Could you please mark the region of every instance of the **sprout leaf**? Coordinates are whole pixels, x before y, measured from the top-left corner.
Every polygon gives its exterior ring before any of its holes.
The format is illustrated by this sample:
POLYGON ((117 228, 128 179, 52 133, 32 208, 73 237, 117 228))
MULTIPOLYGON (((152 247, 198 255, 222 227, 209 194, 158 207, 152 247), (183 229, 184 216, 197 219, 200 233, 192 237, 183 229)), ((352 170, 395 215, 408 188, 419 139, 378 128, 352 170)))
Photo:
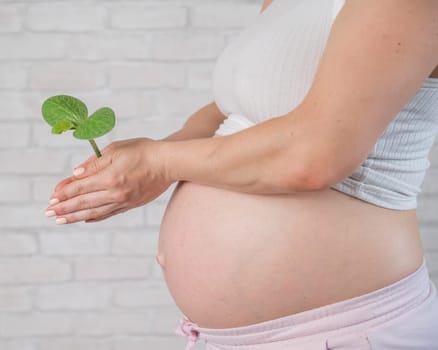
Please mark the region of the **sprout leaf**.
POLYGON ((75 138, 88 140, 97 156, 101 158, 101 153, 94 139, 103 135, 112 130, 115 125, 115 115, 113 110, 107 107, 100 108, 88 118, 88 110, 85 104, 80 100, 74 97, 66 95, 58 95, 49 98, 44 101, 41 109, 44 120, 52 127, 52 133, 59 134, 71 129, 76 130, 72 133, 75 138))
POLYGON ((66 120, 71 122, 75 125, 77 125, 87 118, 88 112, 86 105, 78 99, 71 96, 63 95, 58 95, 49 98, 43 103, 42 108, 42 113, 45 120, 49 125, 54 126, 58 121, 62 120, 66 120))
POLYGON ((53 126, 52 131, 52 133, 56 134, 60 134, 65 131, 75 128, 73 123, 69 120, 60 120, 53 126))
POLYGON ((88 140, 99 137, 107 133, 112 130, 115 125, 115 115, 112 109, 107 107, 103 107, 94 112, 91 116, 79 124, 73 134, 73 136, 79 139, 86 139, 88 140))

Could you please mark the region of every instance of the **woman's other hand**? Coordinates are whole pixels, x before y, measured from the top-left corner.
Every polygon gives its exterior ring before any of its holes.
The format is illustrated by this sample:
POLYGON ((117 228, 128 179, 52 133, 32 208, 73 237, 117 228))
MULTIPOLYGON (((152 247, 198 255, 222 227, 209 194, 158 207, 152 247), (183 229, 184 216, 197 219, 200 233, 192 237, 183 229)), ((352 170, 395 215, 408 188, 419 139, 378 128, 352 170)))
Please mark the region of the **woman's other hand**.
POLYGON ((56 223, 61 224, 81 221, 90 222, 96 222, 145 204, 153 200, 166 190, 173 182, 166 178, 164 163, 159 157, 159 147, 164 142, 145 138, 134 138, 125 140, 113 142, 103 149, 101 157, 92 156, 82 163, 75 167, 74 175, 59 182, 50 198, 50 205, 46 210, 46 216, 57 216, 56 223))

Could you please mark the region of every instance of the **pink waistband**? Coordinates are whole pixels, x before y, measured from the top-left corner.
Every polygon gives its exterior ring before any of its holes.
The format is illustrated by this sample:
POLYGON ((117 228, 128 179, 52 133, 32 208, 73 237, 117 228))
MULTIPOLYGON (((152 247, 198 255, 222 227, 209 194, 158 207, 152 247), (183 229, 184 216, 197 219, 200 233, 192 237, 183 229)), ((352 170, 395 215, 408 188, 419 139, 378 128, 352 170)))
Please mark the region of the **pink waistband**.
POLYGON ((251 345, 323 334, 328 335, 333 332, 340 334, 359 331, 368 327, 379 324, 404 313, 417 306, 426 300, 436 298, 437 292, 435 287, 429 276, 424 257, 422 264, 416 271, 396 282, 377 290, 349 299, 287 316, 242 327, 217 329, 202 328, 184 316, 175 332, 188 338, 187 350, 189 349, 200 339, 213 343, 224 345, 251 345))

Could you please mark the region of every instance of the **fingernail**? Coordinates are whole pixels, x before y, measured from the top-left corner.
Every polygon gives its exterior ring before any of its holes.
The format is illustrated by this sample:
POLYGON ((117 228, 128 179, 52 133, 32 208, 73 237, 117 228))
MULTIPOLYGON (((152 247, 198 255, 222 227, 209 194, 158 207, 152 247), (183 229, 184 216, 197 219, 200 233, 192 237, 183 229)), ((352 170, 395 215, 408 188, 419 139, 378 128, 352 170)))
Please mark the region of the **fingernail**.
POLYGON ((56 224, 64 224, 68 221, 64 218, 57 218, 56 220, 56 224))
POLYGON ((49 200, 49 204, 52 205, 59 203, 59 199, 57 198, 51 198, 53 199, 49 200))
POLYGON ((45 212, 45 214, 47 217, 51 217, 56 215, 55 211, 51 210, 49 210, 45 212))
POLYGON ((81 174, 84 173, 85 169, 82 167, 74 169, 73 173, 76 177, 77 176, 81 174))

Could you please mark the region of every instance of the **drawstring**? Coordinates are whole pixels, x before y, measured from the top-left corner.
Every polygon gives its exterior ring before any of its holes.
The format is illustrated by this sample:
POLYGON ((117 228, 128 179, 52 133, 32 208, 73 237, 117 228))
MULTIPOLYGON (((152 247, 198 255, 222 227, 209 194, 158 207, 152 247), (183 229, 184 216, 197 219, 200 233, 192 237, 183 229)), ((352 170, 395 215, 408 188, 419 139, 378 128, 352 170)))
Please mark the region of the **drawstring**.
POLYGON ((195 329, 196 325, 195 323, 191 322, 188 318, 184 316, 180 323, 179 327, 173 331, 177 334, 180 335, 187 337, 189 342, 188 343, 185 350, 190 350, 195 344, 199 337, 199 332, 195 329))

